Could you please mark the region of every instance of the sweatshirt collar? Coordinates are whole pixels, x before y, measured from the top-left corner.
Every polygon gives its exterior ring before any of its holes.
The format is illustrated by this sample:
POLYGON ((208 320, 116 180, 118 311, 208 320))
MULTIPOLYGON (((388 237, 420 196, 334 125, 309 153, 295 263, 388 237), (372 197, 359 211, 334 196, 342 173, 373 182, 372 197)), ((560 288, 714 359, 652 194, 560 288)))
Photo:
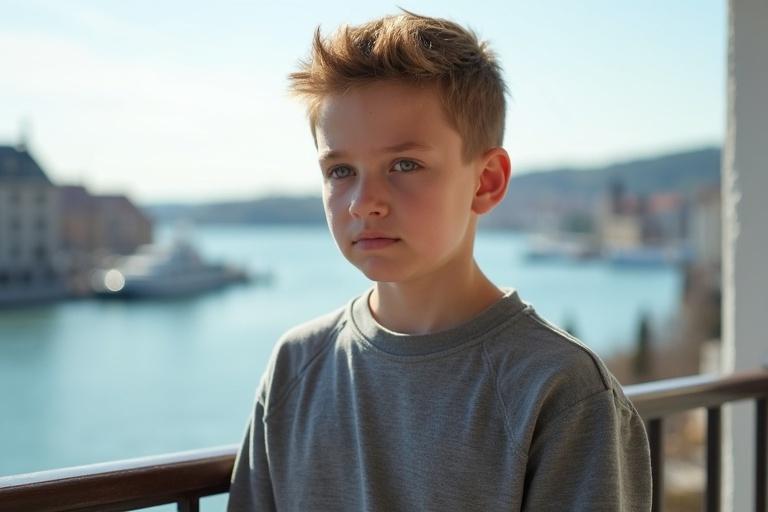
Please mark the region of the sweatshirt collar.
POLYGON ((516 290, 505 290, 504 296, 470 320, 458 326, 442 331, 427 334, 413 335, 396 333, 379 324, 374 318, 369 308, 369 298, 373 288, 352 301, 349 312, 354 326, 364 338, 362 342, 391 355, 404 356, 424 356, 442 352, 472 343, 479 337, 491 331, 523 310, 527 305, 521 301, 516 290))

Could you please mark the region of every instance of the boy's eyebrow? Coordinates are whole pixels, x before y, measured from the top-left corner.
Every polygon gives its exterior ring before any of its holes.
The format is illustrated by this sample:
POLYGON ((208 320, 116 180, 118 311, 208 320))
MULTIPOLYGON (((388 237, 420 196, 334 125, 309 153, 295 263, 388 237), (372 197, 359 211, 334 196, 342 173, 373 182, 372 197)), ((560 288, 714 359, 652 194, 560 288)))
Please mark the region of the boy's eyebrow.
MULTIPOLYGON (((425 151, 433 149, 433 147, 419 142, 411 141, 408 141, 383 148, 379 151, 386 153, 394 153, 411 150, 418 150, 425 151)), ((322 162, 323 161, 344 158, 346 154, 344 151, 336 150, 327 150, 320 153, 318 160, 322 162)))
POLYGON ((382 149, 385 152, 399 152, 409 150, 429 150, 433 149, 432 146, 417 142, 413 141, 408 141, 402 143, 387 147, 382 149))

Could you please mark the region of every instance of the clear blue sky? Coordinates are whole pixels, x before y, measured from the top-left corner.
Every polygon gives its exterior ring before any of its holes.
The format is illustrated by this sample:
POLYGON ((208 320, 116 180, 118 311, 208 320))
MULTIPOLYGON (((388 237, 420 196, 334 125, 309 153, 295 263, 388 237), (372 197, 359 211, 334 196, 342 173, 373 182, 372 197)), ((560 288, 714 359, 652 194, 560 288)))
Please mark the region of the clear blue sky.
MULTIPOLYGON (((97 192, 125 192, 140 201, 225 199, 251 197, 275 192, 298 194, 319 191, 319 174, 302 107, 286 95, 286 76, 307 52, 313 30, 319 23, 327 33, 343 23, 356 23, 398 10, 389 2, 296 1, 80 0, 0 0, 0 144, 15 143, 26 119, 31 147, 56 183, 82 182, 97 192)), ((724 131, 726 50, 726 4, 725 0, 567 1, 516 1, 475 2, 445 0, 430 2, 399 2, 402 7, 419 13, 450 18, 476 30, 499 53, 511 94, 505 143, 517 172, 563 164, 585 165, 720 142, 724 131)))

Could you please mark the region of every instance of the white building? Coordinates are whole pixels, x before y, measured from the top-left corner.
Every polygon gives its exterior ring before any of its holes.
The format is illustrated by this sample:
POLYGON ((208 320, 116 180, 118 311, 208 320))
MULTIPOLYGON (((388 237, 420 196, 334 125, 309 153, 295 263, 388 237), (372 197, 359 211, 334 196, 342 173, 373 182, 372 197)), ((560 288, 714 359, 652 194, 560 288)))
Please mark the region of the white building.
POLYGON ((23 147, 0 146, 0 302, 47 298, 61 294, 63 290, 58 275, 56 259, 58 252, 57 194, 54 186, 37 163, 23 147))

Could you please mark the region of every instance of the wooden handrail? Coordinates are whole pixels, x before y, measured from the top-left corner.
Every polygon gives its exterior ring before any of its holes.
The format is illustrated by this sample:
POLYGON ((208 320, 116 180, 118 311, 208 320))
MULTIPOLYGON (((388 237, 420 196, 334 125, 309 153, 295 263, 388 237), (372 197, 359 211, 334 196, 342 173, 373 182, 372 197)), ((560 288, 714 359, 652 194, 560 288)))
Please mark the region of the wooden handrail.
MULTIPOLYGON (((228 492, 237 445, 226 446, 165 455, 4 477, 0 477, 0 512, 31 510, 42 512, 91 511, 122 511, 176 502, 181 510, 197 510, 198 497, 228 492)), ((768 371, 760 370, 724 376, 704 375, 659 381, 625 387, 625 392, 645 420, 652 422, 669 415, 691 409, 718 407, 727 402, 768 396, 768 371)))
POLYGON ((77 510, 120 511, 177 502, 187 498, 205 496, 227 492, 237 446, 228 446, 69 468, 17 475, 0 478, 0 511, 17 512, 23 510, 58 512, 77 510))

